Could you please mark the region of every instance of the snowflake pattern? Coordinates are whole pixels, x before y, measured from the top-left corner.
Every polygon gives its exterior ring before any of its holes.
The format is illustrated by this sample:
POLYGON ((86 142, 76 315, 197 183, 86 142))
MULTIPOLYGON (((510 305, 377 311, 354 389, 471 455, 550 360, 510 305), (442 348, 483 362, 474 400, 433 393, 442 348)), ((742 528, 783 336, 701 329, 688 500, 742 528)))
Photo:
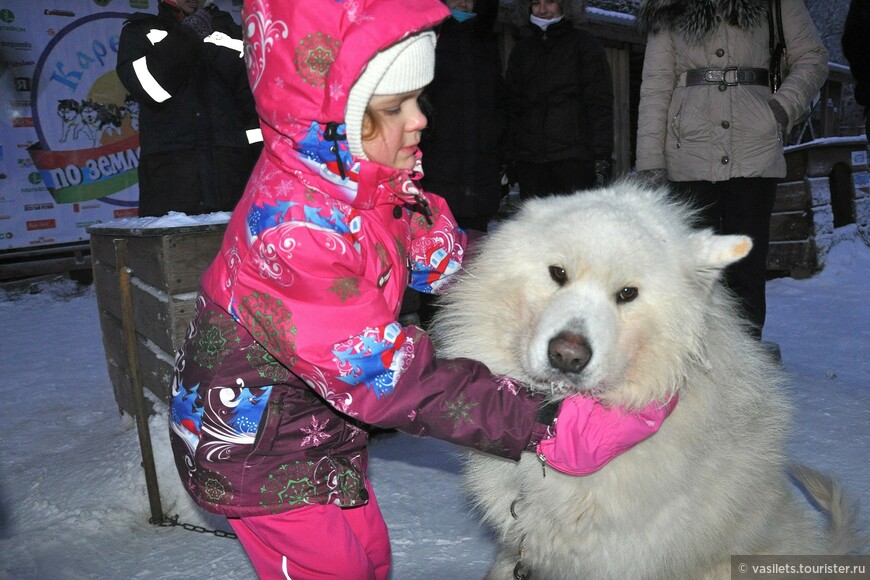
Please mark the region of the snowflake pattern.
POLYGON ((341 506, 350 506, 365 503, 363 492, 365 488, 360 468, 354 463, 359 461, 358 455, 352 459, 334 458, 324 458, 316 463, 309 461, 298 461, 282 465, 273 473, 269 474, 265 484, 260 489, 260 505, 275 513, 286 511, 301 504, 330 503, 341 506))
POLYGON ((219 473, 214 471, 206 471, 202 477, 204 482, 203 497, 210 503, 217 505, 229 505, 232 501, 233 495, 231 492, 232 487, 226 477, 219 473))
POLYGON ((471 416, 470 411, 480 403, 476 402, 466 401, 461 393, 455 402, 448 401, 444 403, 448 410, 442 417, 454 421, 454 428, 458 428, 462 423, 467 422, 474 425, 474 421, 471 416))
POLYGON ((265 345, 281 361, 290 366, 296 365, 295 344, 297 330, 292 321, 292 316, 289 310, 285 308, 281 300, 273 298, 267 294, 254 292, 242 299, 238 309, 239 316, 251 331, 253 338, 258 342, 265 345))
POLYGON ((336 101, 345 100, 347 92, 342 82, 336 80, 330 83, 329 90, 329 95, 332 100, 336 101))
POLYGON ((329 292, 336 295, 342 303, 346 302, 348 298, 360 296, 359 285, 359 279, 356 277, 341 277, 335 279, 329 290, 329 292))
POLYGON ((341 43, 338 39, 322 32, 307 34, 299 43, 295 52, 295 64, 298 72, 303 81, 315 87, 320 88, 325 86, 325 79, 336 59, 341 43))
POLYGON ((286 382, 290 374, 289 370, 282 365, 267 351, 258 343, 254 343, 246 352, 246 359, 250 366, 258 371, 259 376, 267 379, 273 383, 282 383, 286 382))
POLYGON ((331 434, 325 432, 324 430, 329 423, 329 418, 320 423, 315 416, 311 416, 311 426, 301 428, 301 431, 306 434, 301 443, 301 447, 306 448, 304 447, 318 446, 331 437, 331 434))
POLYGON ((236 348, 240 341, 237 331, 237 326, 231 318, 222 314, 218 311, 214 310, 208 314, 206 319, 199 327, 199 335, 194 343, 193 358, 196 363, 207 369, 212 369, 218 366, 222 360, 232 353, 236 348))
POLYGON ((269 474, 266 481, 260 490, 261 496, 260 505, 275 513, 281 512, 300 504, 312 503, 311 498, 315 497, 317 489, 316 483, 308 475, 312 470, 314 463, 310 461, 299 462, 281 465, 276 472, 269 474))

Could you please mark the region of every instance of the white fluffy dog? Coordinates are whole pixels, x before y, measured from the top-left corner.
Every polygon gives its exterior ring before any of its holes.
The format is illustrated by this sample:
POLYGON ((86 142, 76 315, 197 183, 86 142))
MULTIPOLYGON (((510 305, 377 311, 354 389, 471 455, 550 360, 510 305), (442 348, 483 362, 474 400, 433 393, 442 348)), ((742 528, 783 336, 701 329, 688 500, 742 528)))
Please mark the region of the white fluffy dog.
POLYGON ((693 213, 666 200, 667 193, 625 180, 605 189, 528 201, 518 213, 480 243, 478 253, 459 282, 445 296, 433 330, 443 355, 473 357, 558 399, 582 391, 610 404, 639 408, 678 391, 680 402, 657 434, 615 459, 593 475, 574 478, 545 467, 529 452, 517 463, 478 453, 470 454, 464 473, 466 486, 483 518, 496 532, 502 548, 488 578, 689 579, 730 577, 730 555, 847 553, 857 548, 852 512, 834 481, 810 469, 787 465, 785 446, 791 418, 779 368, 742 326, 731 298, 718 281, 724 267, 744 257, 752 245, 748 236, 722 236, 692 228, 693 213), (557 336, 587 345, 588 363, 566 364, 557 336), (795 478, 826 512, 827 519, 796 493, 788 475, 795 478))

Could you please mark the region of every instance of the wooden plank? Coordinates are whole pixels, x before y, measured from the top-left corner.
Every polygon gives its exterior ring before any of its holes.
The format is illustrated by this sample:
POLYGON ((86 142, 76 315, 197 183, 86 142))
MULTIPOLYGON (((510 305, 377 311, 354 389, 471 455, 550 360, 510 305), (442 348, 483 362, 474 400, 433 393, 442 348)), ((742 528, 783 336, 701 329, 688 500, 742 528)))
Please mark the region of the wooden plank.
POLYGON ((852 153, 857 150, 861 150, 865 145, 860 142, 847 142, 839 143, 828 141, 810 143, 798 146, 785 152, 787 167, 787 175, 784 181, 795 181, 807 177, 828 177, 836 164, 844 164, 852 168, 852 153))
POLYGON ((223 236, 223 232, 209 232, 202 234, 198 233, 155 237, 130 238, 128 242, 129 252, 129 265, 133 276, 156 288, 165 290, 169 295, 197 291, 202 273, 217 254, 223 236))
POLYGON ((135 324, 137 332, 155 342, 160 348, 169 353, 174 353, 186 337, 188 325, 195 315, 196 293, 189 293, 171 296, 150 288, 143 288, 134 277, 132 290, 135 324))
MULTIPOLYGON (((132 390, 125 346, 124 344, 120 319, 105 311, 100 311, 100 320, 107 363, 119 407, 132 402, 132 390)), ((150 345, 145 337, 137 333, 137 346, 143 386, 166 402, 168 402, 174 368, 171 362, 173 355, 159 349, 152 341, 150 345)))
POLYGON ((119 409, 120 413, 134 416, 134 407, 132 397, 132 390, 129 383, 129 380, 124 370, 117 365, 116 361, 112 360, 107 360, 108 372, 109 377, 112 384, 114 397, 119 409))
POLYGON ((803 181, 792 181, 778 184, 773 211, 775 213, 793 211, 805 211, 811 209, 812 200, 808 189, 803 181))
POLYGON ((807 176, 807 164, 808 162, 806 149, 785 151, 785 157, 787 168, 787 173, 784 181, 788 182, 801 180, 807 176))
POLYGON ((809 277, 818 270, 818 264, 815 244, 808 240, 792 242, 774 242, 770 244, 767 260, 767 268, 768 272, 786 273, 792 277, 799 279, 809 277))
MULTIPOLYGON (((151 340, 168 353, 174 353, 186 337, 188 326, 195 315, 196 293, 188 293, 171 296, 152 288, 144 288, 141 281, 134 277, 132 291, 135 327, 138 333, 151 340)), ((96 262, 93 268, 98 307, 120 319, 120 301, 116 272, 100 262, 96 262)))
POLYGON ((605 47, 605 49, 612 73, 614 101, 613 105, 614 143, 614 176, 617 177, 628 173, 631 165, 630 104, 630 74, 628 49, 621 47, 605 47))
POLYGON ((127 238, 129 257, 128 266, 131 271, 131 275, 156 288, 166 289, 166 274, 164 252, 164 236, 152 237, 135 237, 127 238))
MULTIPOLYGON (((202 232, 196 232, 173 235, 151 236, 134 236, 126 238, 129 251, 129 267, 134 277, 139 278, 147 284, 173 295, 182 293, 193 292, 198 289, 201 274, 217 255, 223 238, 223 230, 212 230, 202 232)), ((91 234, 92 256, 103 263, 115 267, 114 240, 122 236, 108 236, 100 234, 91 234)))
POLYGON ((809 212, 791 212, 775 214, 771 217, 770 226, 770 241, 790 241, 805 240, 810 237, 811 227, 811 220, 809 212))
POLYGON ((144 343, 140 343, 139 353, 142 370, 143 385, 156 395, 165 403, 170 403, 171 386, 174 373, 174 365, 168 361, 172 360, 172 356, 164 352, 156 353, 151 349, 147 347, 144 343))
POLYGON ((836 164, 844 163, 847 167, 851 167, 851 154, 852 148, 840 147, 820 147, 808 149, 807 177, 825 177, 830 175, 833 169, 836 164))
POLYGON ((116 265, 114 245, 113 241, 115 237, 109 236, 92 234, 90 241, 92 260, 106 265, 114 269, 116 265))
POLYGON ((90 256, 81 257, 73 255, 50 258, 45 258, 23 261, 4 263, 0 263, 0 280, 14 280, 52 274, 60 272, 70 272, 85 271, 91 268, 90 256))
POLYGON ((181 293, 196 291, 199 286, 199 280, 202 274, 218 254, 223 238, 223 231, 176 235, 164 239, 165 281, 165 288, 168 293, 173 295, 181 293))
MULTIPOLYGON (((158 397, 162 401, 168 404, 171 385, 172 367, 152 356, 145 355, 140 361, 143 368, 142 375, 143 386, 158 397), (164 385, 161 379, 154 378, 158 376, 163 377, 169 377, 164 385)), ((109 378, 112 382, 112 390, 120 412, 133 416, 135 415, 133 404, 133 388, 130 383, 130 376, 126 367, 121 367, 114 361, 108 361, 109 378)), ((149 408, 149 415, 153 415, 153 408, 146 395, 145 403, 149 408)))
POLYGON ((120 298, 117 275, 113 267, 107 265, 100 261, 94 261, 93 268, 94 282, 98 308, 103 311, 113 314, 116 318, 120 319, 120 298))
POLYGON ((121 327, 120 319, 101 309, 99 314, 102 333, 102 337, 108 372, 113 388, 114 398, 121 412, 133 415, 134 410, 131 385, 129 375, 128 366, 121 327))

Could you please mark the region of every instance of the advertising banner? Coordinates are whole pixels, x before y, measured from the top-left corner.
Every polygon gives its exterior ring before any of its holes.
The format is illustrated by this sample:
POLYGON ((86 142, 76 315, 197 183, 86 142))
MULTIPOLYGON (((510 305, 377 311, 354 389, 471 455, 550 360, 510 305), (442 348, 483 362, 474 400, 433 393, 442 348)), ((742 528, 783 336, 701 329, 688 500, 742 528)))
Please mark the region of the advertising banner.
MULTIPOLYGON (((135 12, 157 13, 157 0, 0 0, 0 259, 4 250, 35 248, 86 241, 89 225, 138 215, 138 104, 127 95, 115 72, 119 37, 124 21, 135 12)), ((240 20, 241 0, 227 0, 216 4, 240 20)))

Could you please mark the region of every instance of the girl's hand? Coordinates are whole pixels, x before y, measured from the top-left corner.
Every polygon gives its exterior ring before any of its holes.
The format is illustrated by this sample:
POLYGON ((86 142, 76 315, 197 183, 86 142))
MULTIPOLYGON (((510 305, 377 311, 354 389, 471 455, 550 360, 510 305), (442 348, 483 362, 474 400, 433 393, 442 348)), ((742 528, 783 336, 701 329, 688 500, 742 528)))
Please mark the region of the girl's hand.
POLYGON ((605 407, 596 399, 580 395, 564 399, 554 425, 555 435, 540 442, 537 447, 538 458, 545 464, 563 473, 571 475, 588 475, 600 469, 611 460, 640 442, 655 434, 676 405, 678 398, 676 394, 666 402, 655 401, 637 412, 627 412, 621 408, 605 407))

